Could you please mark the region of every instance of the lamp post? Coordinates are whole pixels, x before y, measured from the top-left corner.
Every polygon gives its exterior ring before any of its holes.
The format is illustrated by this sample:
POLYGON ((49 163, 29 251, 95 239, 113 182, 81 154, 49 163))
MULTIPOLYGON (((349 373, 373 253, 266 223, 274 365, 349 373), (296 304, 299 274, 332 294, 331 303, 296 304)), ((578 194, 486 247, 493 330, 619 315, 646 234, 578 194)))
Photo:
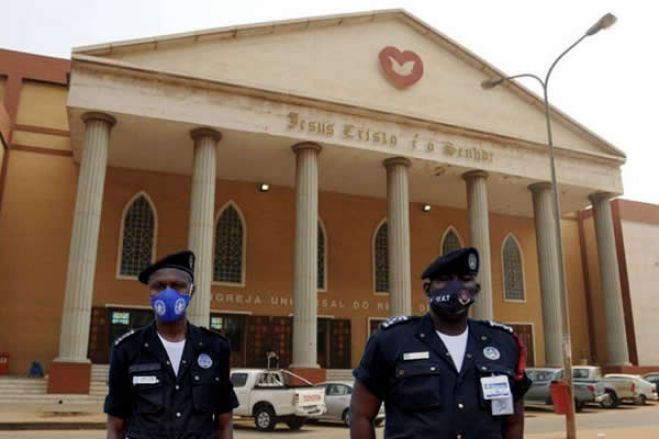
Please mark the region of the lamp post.
POLYGON ((577 40, 561 53, 553 62, 549 68, 544 79, 534 74, 526 73, 500 78, 494 78, 483 81, 480 86, 484 89, 491 89, 507 81, 519 78, 533 78, 539 82, 543 90, 544 111, 547 131, 547 141, 549 149, 551 181, 552 186, 554 223, 558 258, 559 293, 561 308, 561 339, 562 345, 564 374, 568 387, 568 409, 566 415, 566 421, 567 439, 576 439, 576 429, 574 409, 571 343, 569 323, 569 308, 565 278, 565 270, 560 221, 559 195, 556 177, 553 139, 551 127, 550 110, 548 95, 548 88, 550 76, 558 62, 569 52, 587 37, 611 26, 615 23, 616 18, 612 13, 608 13, 603 16, 593 25, 577 40))

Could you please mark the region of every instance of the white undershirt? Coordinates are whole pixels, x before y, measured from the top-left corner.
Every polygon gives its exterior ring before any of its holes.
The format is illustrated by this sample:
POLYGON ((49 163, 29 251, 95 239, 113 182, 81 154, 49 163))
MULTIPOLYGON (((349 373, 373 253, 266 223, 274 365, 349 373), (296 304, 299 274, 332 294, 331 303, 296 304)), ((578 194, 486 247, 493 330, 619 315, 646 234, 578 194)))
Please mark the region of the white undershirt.
POLYGON ((163 338, 158 332, 158 336, 164 347, 167 353, 172 367, 176 376, 178 372, 186 340, 175 342, 171 342, 163 338))
POLYGON ((455 336, 449 335, 436 331, 437 334, 448 349, 457 371, 459 372, 462 366, 467 344, 468 334, 468 326, 463 333, 455 336))

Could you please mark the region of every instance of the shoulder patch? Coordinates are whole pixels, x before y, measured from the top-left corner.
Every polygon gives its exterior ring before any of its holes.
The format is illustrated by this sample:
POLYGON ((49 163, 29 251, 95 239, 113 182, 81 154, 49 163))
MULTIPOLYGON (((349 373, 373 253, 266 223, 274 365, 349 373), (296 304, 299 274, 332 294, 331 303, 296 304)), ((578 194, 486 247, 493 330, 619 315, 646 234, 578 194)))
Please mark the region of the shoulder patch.
POLYGON ((412 320, 410 316, 400 315, 398 316, 394 316, 390 318, 381 324, 381 328, 383 329, 387 329, 393 326, 403 323, 408 322, 412 320))
POLYGON ((115 346, 117 346, 121 344, 121 343, 135 334, 136 334, 136 331, 134 330, 130 330, 130 331, 122 335, 115 340, 114 345, 115 346))

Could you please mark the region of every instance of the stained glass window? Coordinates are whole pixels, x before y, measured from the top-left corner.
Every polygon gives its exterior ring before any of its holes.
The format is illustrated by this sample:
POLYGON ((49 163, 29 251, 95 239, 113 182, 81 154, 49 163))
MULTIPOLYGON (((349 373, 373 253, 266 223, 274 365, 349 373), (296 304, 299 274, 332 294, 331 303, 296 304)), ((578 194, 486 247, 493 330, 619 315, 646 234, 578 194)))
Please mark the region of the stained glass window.
POLYGON ((375 292, 389 292, 389 271, 388 248, 388 227, 386 222, 383 222, 377 231, 374 243, 375 271, 375 292))
POLYGON ((462 247, 461 243, 458 236, 452 228, 449 228, 448 232, 445 235, 442 244, 442 255, 447 254, 448 252, 456 250, 462 247))
POLYGON ((243 239, 244 229, 242 220, 237 210, 233 205, 229 205, 222 213, 217 223, 215 233, 215 251, 213 280, 218 282, 237 283, 243 283, 243 239))
POLYGON ((517 241, 510 234, 504 242, 503 249, 504 292, 504 296, 506 300, 525 300, 523 269, 521 253, 517 241))
POLYGON ((319 222, 318 227, 318 239, 317 272, 317 287, 320 291, 326 289, 326 285, 325 280, 326 280, 325 265, 325 236, 324 231, 319 222))
POLYGON ((140 195, 134 200, 126 211, 123 220, 123 230, 120 265, 120 275, 125 276, 136 276, 152 262, 155 224, 155 216, 151 205, 144 195, 140 195))

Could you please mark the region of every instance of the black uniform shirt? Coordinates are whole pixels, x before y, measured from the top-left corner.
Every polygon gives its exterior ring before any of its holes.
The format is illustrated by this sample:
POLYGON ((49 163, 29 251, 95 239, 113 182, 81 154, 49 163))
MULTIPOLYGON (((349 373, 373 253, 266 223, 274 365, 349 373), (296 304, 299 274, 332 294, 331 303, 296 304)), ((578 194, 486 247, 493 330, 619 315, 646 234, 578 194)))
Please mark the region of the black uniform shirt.
POLYGON ((491 322, 469 320, 469 334, 461 372, 457 371, 448 350, 435 331, 430 314, 420 317, 400 318, 388 322, 369 339, 359 366, 354 371, 353 375, 375 395, 384 401, 386 414, 385 439, 412 438, 418 439, 429 438, 498 439, 503 437, 505 416, 492 416, 490 402, 483 398, 480 378, 493 375, 508 375, 514 400, 522 398, 531 383, 525 374, 517 375, 519 356, 519 348, 511 333, 502 326, 492 326, 491 322))
POLYGON ((103 408, 107 414, 124 419, 126 424, 125 435, 132 439, 152 438, 175 439, 204 439, 217 437, 216 416, 239 406, 229 378, 230 345, 228 341, 219 334, 188 323, 186 341, 177 377, 172 368, 167 353, 157 335, 154 323, 143 328, 127 334, 116 342, 112 352, 109 379, 109 391, 103 408))

